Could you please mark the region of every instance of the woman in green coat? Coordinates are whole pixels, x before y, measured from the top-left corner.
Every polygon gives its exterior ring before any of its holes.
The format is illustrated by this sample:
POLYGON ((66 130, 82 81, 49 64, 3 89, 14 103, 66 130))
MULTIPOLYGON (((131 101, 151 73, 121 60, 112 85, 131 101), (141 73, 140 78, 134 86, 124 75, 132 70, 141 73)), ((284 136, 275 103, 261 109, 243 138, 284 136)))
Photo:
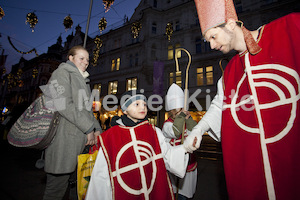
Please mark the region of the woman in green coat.
POLYGON ((54 104, 56 108, 61 116, 56 135, 53 141, 45 151, 45 171, 47 174, 47 181, 43 200, 58 200, 62 199, 68 187, 68 180, 70 176, 76 169, 77 161, 77 157, 83 150, 86 145, 95 145, 97 138, 102 131, 99 123, 96 119, 93 114, 90 97, 91 93, 90 87, 87 83, 89 74, 86 70, 89 64, 89 54, 86 49, 81 46, 73 46, 68 53, 68 61, 65 63, 61 63, 57 69, 52 74, 49 83, 56 91, 55 95, 51 94, 54 104))

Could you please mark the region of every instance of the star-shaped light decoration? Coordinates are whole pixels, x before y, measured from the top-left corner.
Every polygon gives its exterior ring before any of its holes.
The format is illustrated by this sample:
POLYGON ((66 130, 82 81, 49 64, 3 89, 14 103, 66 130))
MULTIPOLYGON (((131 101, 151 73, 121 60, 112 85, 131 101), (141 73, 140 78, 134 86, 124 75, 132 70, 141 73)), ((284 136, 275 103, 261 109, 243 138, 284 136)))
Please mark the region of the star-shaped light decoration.
POLYGON ((95 66, 97 65, 100 51, 100 47, 102 46, 103 42, 98 35, 97 37, 96 35, 96 37, 94 41, 95 45, 96 43, 96 47, 93 51, 93 56, 92 65, 95 66))
POLYGON ((0 7, 0 19, 1 19, 5 16, 4 9, 3 11, 2 7, 0 7))
POLYGON ((38 71, 35 67, 32 72, 32 77, 35 78, 36 78, 38 74, 38 71))
POLYGON ((63 23, 64 26, 66 31, 72 27, 73 23, 73 21, 71 17, 69 16, 71 15, 69 15, 65 17, 63 23))
POLYGON ((114 2, 114 0, 103 0, 104 8, 105 8, 105 12, 109 12, 108 11, 113 4, 114 2))
POLYGON ((166 34, 168 38, 168 41, 172 40, 171 39, 171 37, 173 33, 173 27, 172 23, 167 23, 166 28, 166 34))
POLYGON ((107 22, 105 18, 103 17, 102 17, 99 22, 98 27, 100 31, 100 33, 103 33, 101 32, 105 30, 107 26, 107 22))
POLYGON ((137 38, 142 27, 141 23, 139 22, 134 22, 131 27, 131 31, 134 38, 137 38))
POLYGON ((26 24, 29 23, 30 27, 32 30, 33 33, 34 31, 35 26, 38 22, 38 19, 35 13, 33 12, 29 13, 28 13, 26 17, 26 21, 25 22, 26 24))

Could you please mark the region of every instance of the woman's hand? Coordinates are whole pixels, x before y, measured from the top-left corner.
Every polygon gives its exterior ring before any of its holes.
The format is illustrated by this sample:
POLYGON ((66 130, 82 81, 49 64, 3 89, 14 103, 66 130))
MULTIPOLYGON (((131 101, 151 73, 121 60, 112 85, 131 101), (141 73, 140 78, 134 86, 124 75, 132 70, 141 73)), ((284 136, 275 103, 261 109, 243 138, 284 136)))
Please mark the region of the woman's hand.
POLYGON ((93 131, 88 134, 87 135, 87 141, 86 145, 92 145, 96 144, 95 139, 94 131, 93 131))

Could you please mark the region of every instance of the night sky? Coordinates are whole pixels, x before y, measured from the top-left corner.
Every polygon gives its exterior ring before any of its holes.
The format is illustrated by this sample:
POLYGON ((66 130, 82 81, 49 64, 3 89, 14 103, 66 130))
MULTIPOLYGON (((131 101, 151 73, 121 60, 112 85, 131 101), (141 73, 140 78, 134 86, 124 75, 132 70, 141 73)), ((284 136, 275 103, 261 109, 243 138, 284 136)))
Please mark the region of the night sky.
MULTIPOLYGON (((13 49, 8 40, 8 36, 10 37, 13 44, 18 50, 25 52, 29 51, 34 48, 36 49, 39 55, 47 53, 48 47, 56 43, 58 37, 61 35, 64 44, 66 37, 73 32, 75 34, 75 28, 78 24, 82 27, 81 31, 85 33, 86 29, 88 15, 90 4, 90 0, 0 0, 0 5, 6 14, 0 21, 0 43, 2 47, 0 50, 5 49, 4 54, 8 55, 5 67, 9 73, 12 65, 18 63, 22 55, 13 49), (33 12, 38 16, 38 21, 33 33, 30 28, 29 24, 25 24, 26 16, 29 12, 33 12), (66 31, 63 22, 64 18, 69 15, 70 15, 73 20, 73 27, 66 31)), ((99 20, 103 17, 105 17, 107 21, 107 30, 112 28, 123 22, 125 14, 130 19, 135 9, 141 0, 116 0, 109 11, 105 12, 104 6, 102 0, 93 0, 91 16, 88 34, 92 38, 100 34, 98 27, 99 20)), ((35 53, 24 55, 22 56, 27 60, 36 57, 35 53)))

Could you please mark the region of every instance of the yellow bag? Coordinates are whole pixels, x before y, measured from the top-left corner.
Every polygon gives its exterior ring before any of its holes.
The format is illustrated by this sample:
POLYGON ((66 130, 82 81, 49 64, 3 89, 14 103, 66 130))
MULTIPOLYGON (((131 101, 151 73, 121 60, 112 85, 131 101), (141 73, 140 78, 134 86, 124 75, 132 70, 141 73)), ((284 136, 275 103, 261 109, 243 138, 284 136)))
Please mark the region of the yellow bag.
POLYGON ((82 154, 78 155, 78 159, 77 178, 77 186, 78 200, 84 200, 86 195, 87 190, 90 180, 92 172, 95 162, 98 152, 98 150, 90 150, 89 153, 85 154, 82 154))

